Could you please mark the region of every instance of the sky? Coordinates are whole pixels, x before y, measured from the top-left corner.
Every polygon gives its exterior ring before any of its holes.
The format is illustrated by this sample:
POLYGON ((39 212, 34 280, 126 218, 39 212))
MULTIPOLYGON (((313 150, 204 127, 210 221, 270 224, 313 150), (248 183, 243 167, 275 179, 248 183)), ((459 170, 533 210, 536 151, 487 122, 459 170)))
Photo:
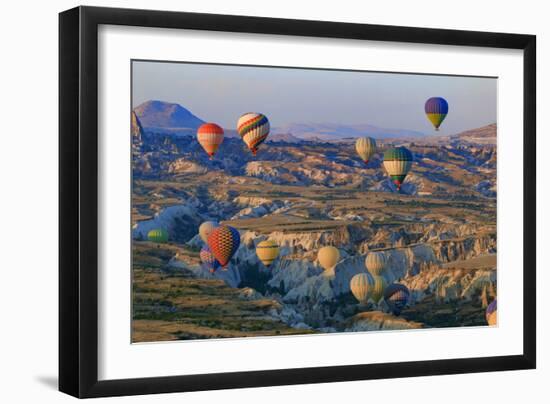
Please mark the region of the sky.
POLYGON ((132 102, 134 107, 148 100, 158 100, 180 104, 205 121, 214 122, 226 128, 234 128, 241 113, 250 112, 261 112, 269 118, 272 127, 283 127, 295 123, 368 124, 384 128, 414 130, 428 134, 435 133, 424 112, 424 103, 429 97, 438 96, 445 98, 449 104, 449 113, 437 134, 452 134, 494 123, 497 118, 497 79, 493 78, 423 75, 392 73, 323 70, 286 68, 141 61, 132 61, 132 102))

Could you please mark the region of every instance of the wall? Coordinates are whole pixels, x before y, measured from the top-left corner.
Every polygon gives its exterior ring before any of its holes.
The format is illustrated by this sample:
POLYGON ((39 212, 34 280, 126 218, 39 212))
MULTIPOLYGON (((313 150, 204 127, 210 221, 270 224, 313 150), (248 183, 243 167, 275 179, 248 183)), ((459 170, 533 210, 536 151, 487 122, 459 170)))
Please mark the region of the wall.
MULTIPOLYGON (((57 366, 57 13, 79 3, 64 0, 53 3, 34 1, 4 3, 1 26, 2 56, 0 80, 0 115, 2 124, 0 170, 2 177, 0 192, 2 219, 1 246, 2 258, 0 288, 2 323, 0 350, 1 396, 7 402, 68 402, 70 398, 55 391, 57 366)), ((538 34, 538 70, 539 152, 550 145, 550 126, 542 113, 550 109, 550 102, 545 92, 550 91, 550 78, 542 72, 550 72, 550 31, 544 2, 529 0, 518 2, 466 0, 455 2, 408 0, 377 2, 348 1, 322 2, 235 0, 229 2, 209 0, 179 2, 161 1, 112 1, 89 1, 90 5, 178 10, 386 24, 529 33, 538 34)), ((550 303, 542 298, 539 287, 539 369, 529 371, 313 385, 113 399, 109 402, 164 403, 185 401, 191 403, 222 402, 295 402, 309 400, 328 403, 343 400, 374 402, 383 399, 389 394, 401 394, 411 403, 461 403, 465 401, 513 402, 544 394, 550 374, 549 344, 550 328, 545 320, 550 303)), ((549 191, 545 187, 544 174, 550 174, 539 155, 539 249, 550 243, 550 238, 542 229, 549 216, 540 207, 550 203, 549 191)), ((539 266, 539 285, 545 285, 550 279, 540 253, 539 266)))

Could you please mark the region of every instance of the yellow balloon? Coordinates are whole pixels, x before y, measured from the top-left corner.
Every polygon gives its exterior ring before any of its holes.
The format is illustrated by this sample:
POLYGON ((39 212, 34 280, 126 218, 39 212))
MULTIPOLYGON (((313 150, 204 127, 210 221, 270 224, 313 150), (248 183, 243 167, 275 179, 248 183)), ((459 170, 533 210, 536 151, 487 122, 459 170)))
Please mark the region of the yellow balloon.
POLYGON ((278 245, 274 241, 268 240, 264 240, 259 243, 256 247, 256 253, 261 262, 265 265, 269 267, 278 256, 280 251, 278 245))
POLYGON ((386 266, 386 257, 384 253, 380 252, 370 252, 367 256, 365 260, 365 265, 368 271, 373 275, 381 275, 384 270, 386 266))
POLYGON ((376 153, 376 143, 374 139, 370 137, 364 137, 357 139, 355 146, 356 147, 356 151, 363 161, 367 163, 372 156, 376 153))
POLYGON ((340 258, 340 254, 338 249, 332 246, 325 246, 320 249, 318 253, 318 259, 321 266, 323 268, 327 271, 329 271, 335 267, 338 262, 340 258))
POLYGON ((366 273, 360 273, 353 276, 350 282, 350 289, 355 298, 361 303, 363 304, 367 303, 369 297, 369 293, 372 285, 372 278, 366 273))
POLYGON ((370 297, 374 302, 378 304, 378 303, 382 298, 385 290, 387 286, 387 283, 384 277, 378 275, 374 275, 373 278, 373 284, 370 293, 370 297))

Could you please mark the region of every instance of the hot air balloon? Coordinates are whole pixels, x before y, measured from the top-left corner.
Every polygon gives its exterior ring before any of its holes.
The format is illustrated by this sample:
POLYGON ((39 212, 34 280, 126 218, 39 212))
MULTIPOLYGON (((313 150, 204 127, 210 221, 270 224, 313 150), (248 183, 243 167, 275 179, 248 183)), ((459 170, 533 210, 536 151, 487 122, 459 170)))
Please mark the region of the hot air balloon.
POLYGON ((147 235, 148 240, 152 242, 159 243, 166 243, 168 240, 168 232, 161 228, 157 228, 159 229, 153 229, 148 232, 147 235))
POLYGON ((350 289, 355 298, 362 304, 367 303, 369 297, 369 293, 371 288, 373 284, 373 280, 370 274, 366 273, 360 273, 355 275, 351 278, 350 285, 350 289))
POLYGON ((334 268, 338 262, 340 257, 340 254, 338 249, 332 246, 326 246, 321 248, 318 252, 318 259, 319 263, 324 270, 326 274, 334 274, 334 268))
POLYGON ((384 159, 383 163, 386 171, 392 179, 398 190, 399 190, 404 180, 412 165, 413 158, 411 153, 406 147, 389 148, 384 154, 384 159))
POLYGON ((486 320, 488 324, 488 325, 492 326, 497 324, 497 301, 495 298, 488 306, 486 310, 486 320))
POLYGON ((200 252, 200 258, 205 268, 209 270, 212 274, 213 273, 221 266, 219 262, 215 257, 210 249, 208 245, 204 245, 200 252))
POLYGON ((237 250, 240 244, 240 236, 238 231, 233 227, 222 225, 213 230, 208 238, 208 245, 214 256, 218 260, 222 267, 226 267, 230 260, 237 250))
POLYGON ((256 155, 258 148, 266 139, 270 130, 270 124, 266 116, 260 113, 249 112, 242 115, 237 122, 237 130, 242 139, 254 155, 256 155))
POLYGON ((223 142, 224 136, 224 132, 222 128, 216 124, 212 123, 205 123, 198 128, 197 133, 197 137, 198 141, 208 155, 211 160, 217 151, 219 146, 223 142))
POLYGON ((371 290, 370 297, 374 302, 378 304, 378 303, 384 295, 384 292, 387 286, 387 283, 384 277, 379 275, 373 275, 373 284, 371 290))
POLYGON ((215 228, 219 227, 219 223, 212 221, 206 221, 208 222, 203 222, 199 227, 199 235, 202 240, 207 244, 208 238, 211 233, 215 228))
POLYGON ((435 128, 436 131, 438 131, 441 124, 445 118, 448 113, 448 105, 447 101, 443 98, 439 97, 432 97, 427 100, 425 104, 425 112, 428 118, 435 128))
POLYGON ((279 254, 279 248, 277 244, 273 241, 269 240, 264 240, 259 243, 256 247, 256 253, 261 262, 266 266, 269 267, 278 256, 279 254))
POLYGON ((369 252, 365 260, 365 265, 368 271, 373 275, 381 275, 384 270, 386 266, 386 257, 384 253, 380 252, 369 252))
POLYGON ((369 159, 376 153, 376 143, 374 138, 368 137, 364 137, 357 139, 355 146, 357 154, 361 157, 365 164, 368 163, 369 159))
POLYGON ((384 292, 384 299, 389 308, 391 309, 394 315, 398 316, 407 303, 410 295, 408 288, 401 284, 394 283, 388 286, 384 292))

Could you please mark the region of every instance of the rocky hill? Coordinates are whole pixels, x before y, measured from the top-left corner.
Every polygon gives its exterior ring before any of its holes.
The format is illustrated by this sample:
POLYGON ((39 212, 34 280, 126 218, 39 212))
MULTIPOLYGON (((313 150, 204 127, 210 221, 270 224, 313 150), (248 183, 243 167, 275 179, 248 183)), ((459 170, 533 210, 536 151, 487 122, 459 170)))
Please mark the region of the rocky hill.
POLYGON ((487 144, 496 145, 497 133, 497 128, 496 124, 492 124, 483 127, 463 132, 453 136, 451 136, 451 140, 457 139, 463 141, 480 144, 487 144))
POLYGON ((133 109, 135 113, 146 130, 155 132, 189 133, 195 133, 198 127, 205 122, 194 115, 188 110, 178 104, 165 102, 156 100, 151 100, 141 104, 133 109))

